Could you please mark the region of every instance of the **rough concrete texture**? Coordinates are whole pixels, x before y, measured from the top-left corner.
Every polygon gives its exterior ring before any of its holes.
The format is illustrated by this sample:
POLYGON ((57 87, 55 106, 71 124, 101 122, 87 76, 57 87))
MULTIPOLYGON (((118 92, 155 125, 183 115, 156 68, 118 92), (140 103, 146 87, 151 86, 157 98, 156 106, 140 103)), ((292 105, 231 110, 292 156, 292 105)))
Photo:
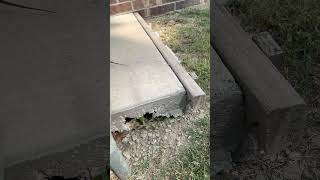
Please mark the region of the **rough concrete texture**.
POLYGON ((235 22, 225 8, 217 5, 212 5, 210 10, 212 22, 211 41, 212 45, 235 78, 241 87, 245 97, 246 119, 248 123, 247 125, 253 128, 259 138, 259 143, 260 147, 270 153, 275 153, 280 151, 286 143, 286 138, 288 135, 288 129, 291 125, 295 129, 301 129, 305 118, 306 105, 304 101, 289 83, 250 38, 246 32, 235 22))
POLYGON ((211 115, 213 122, 211 127, 213 128, 213 132, 215 132, 215 143, 223 147, 228 150, 234 150, 241 140, 244 135, 245 131, 244 123, 244 104, 243 96, 241 90, 235 81, 232 75, 224 65, 220 58, 217 54, 213 48, 211 48, 211 58, 212 64, 211 68, 212 70, 211 79, 212 83, 211 94, 211 115))
POLYGON ((281 68, 282 62, 282 58, 283 52, 281 48, 275 41, 270 34, 271 33, 266 32, 263 32, 255 34, 252 37, 252 39, 262 51, 271 61, 278 69, 281 68))
POLYGON ((150 38, 156 46, 161 54, 165 59, 167 63, 180 81, 184 87, 187 93, 187 104, 185 110, 188 113, 200 107, 200 105, 203 101, 205 96, 204 92, 199 86, 191 77, 182 65, 176 60, 176 56, 169 50, 167 46, 163 44, 159 37, 154 33, 144 20, 138 13, 134 13, 135 16, 150 38))
MULTIPOLYGON (((107 93, 107 77, 108 65, 105 58, 106 54, 106 41, 107 31, 105 25, 105 8, 107 4, 102 1, 86 1, 72 0, 68 1, 56 0, 33 0, 31 1, 10 1, 18 4, 50 10, 56 13, 51 13, 0 4, 0 20, 2 24, 0 36, 1 62, 0 61, 1 101, 0 119, 1 145, 5 167, 15 165, 23 161, 37 158, 41 155, 56 152, 84 143, 93 138, 106 136, 109 125, 106 118, 108 116, 106 111, 107 93)), ((16 179, 7 176, 7 179, 16 179)), ((106 161, 105 156, 100 157, 106 161)), ((105 148, 104 153, 109 151, 105 148)), ((19 175, 17 171, 15 177, 19 175)))
POLYGON ((186 96, 185 89, 161 55, 157 48, 141 26, 134 15, 130 13, 125 15, 113 16, 110 19, 110 53, 111 61, 120 64, 111 64, 111 78, 110 82, 111 92, 111 112, 112 116, 111 125, 111 131, 119 131, 128 130, 125 124, 125 117, 133 118, 141 116, 146 113, 152 113, 157 116, 172 116, 180 115, 185 106, 186 96))
POLYGON ((231 154, 235 151, 242 141, 246 134, 245 124, 244 119, 244 104, 242 93, 239 87, 235 81, 231 74, 228 70, 224 65, 220 58, 211 46, 211 68, 212 72, 211 77, 211 101, 210 105, 211 121, 210 129, 211 153, 213 157, 211 162, 212 166, 213 174, 214 174, 222 170, 230 169, 231 163, 231 154))

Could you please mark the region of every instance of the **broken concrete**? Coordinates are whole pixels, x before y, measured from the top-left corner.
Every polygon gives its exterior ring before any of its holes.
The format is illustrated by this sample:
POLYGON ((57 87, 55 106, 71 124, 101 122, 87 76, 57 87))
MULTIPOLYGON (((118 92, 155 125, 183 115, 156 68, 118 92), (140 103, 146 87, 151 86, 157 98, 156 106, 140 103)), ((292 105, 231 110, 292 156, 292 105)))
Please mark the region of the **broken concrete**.
POLYGON ((115 62, 120 64, 111 64, 111 78, 110 82, 111 92, 111 112, 112 116, 111 125, 111 131, 119 131, 128 130, 125 124, 125 117, 133 118, 142 116, 146 113, 152 113, 156 116, 177 116, 182 114, 186 104, 186 92, 182 84, 168 65, 148 35, 133 14, 124 14, 126 15, 112 16, 110 19, 110 53, 111 61, 115 62))
MULTIPOLYGON (((26 161, 32 165, 33 160, 51 154, 62 153, 82 144, 86 144, 93 139, 107 137, 109 127, 106 107, 107 97, 107 75, 108 70, 105 59, 107 30, 105 23, 105 3, 101 1, 87 1, 71 0, 67 2, 62 0, 52 1, 16 1, 16 3, 38 8, 47 9, 56 13, 50 13, 0 4, 0 22, 2 23, 0 37, 1 60, 0 64, 1 94, 0 140, 4 161, 6 179, 33 179, 26 174, 21 174, 23 170, 9 173, 10 168, 26 161)), ((107 162, 105 154, 110 151, 106 148, 101 148, 96 157, 102 161, 107 162)), ((104 168, 106 164, 98 164, 104 168)), ((43 164, 51 162, 44 160, 43 164)), ((80 158, 84 158, 88 155, 84 155, 80 158)), ((73 169, 64 169, 68 171, 73 169)))

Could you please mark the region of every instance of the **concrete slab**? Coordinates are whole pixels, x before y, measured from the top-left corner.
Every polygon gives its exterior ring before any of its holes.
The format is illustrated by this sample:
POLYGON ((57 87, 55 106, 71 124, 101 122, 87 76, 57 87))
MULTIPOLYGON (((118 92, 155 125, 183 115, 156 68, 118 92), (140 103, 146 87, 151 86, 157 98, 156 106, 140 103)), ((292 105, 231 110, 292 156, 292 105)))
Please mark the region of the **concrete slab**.
POLYGON ((111 112, 112 116, 111 125, 111 131, 119 131, 126 130, 125 121, 125 117, 137 117, 141 116, 147 112, 152 113, 156 116, 173 116, 182 114, 186 101, 186 92, 182 84, 168 65, 148 35, 141 26, 134 15, 130 13, 125 15, 113 16, 110 19, 110 55, 112 63, 111 66, 111 78, 110 82, 111 92, 111 112))
MULTIPOLYGON (((0 147, 2 154, 4 166, 8 168, 28 160, 34 160, 52 153, 64 152, 80 144, 85 144, 92 139, 108 136, 108 129, 106 105, 107 98, 107 77, 108 71, 105 58, 106 52, 106 39, 107 33, 104 20, 106 16, 105 2, 94 1, 71 0, 67 2, 60 0, 55 1, 49 0, 33 0, 31 1, 14 1, 19 4, 53 11, 56 13, 50 13, 0 4, 0 21, 3 25, 0 34, 0 47, 1 51, 0 74, 1 87, 0 92, 1 96, 0 107, 0 147)), ((100 155, 109 151, 105 148, 101 149, 100 155)), ((107 162, 104 156, 100 156, 101 160, 107 162)), ((19 179, 10 176, 5 179, 19 179)), ((21 179, 31 179, 22 175, 21 179)))

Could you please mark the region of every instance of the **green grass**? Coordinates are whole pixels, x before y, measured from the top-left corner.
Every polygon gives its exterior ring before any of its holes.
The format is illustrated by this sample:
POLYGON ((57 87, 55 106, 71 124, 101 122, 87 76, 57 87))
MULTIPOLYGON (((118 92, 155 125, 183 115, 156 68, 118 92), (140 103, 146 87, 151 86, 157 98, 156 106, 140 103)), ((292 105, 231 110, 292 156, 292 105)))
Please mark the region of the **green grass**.
MULTIPOLYGON (((192 8, 170 13, 159 17, 151 19, 154 31, 162 31, 161 40, 177 54, 183 65, 189 72, 194 71, 199 78, 197 82, 202 89, 209 95, 210 79, 210 26, 209 9, 190 9, 192 8), (172 19, 175 23, 175 25, 169 24, 172 19)), ((190 139, 190 144, 188 144, 179 150, 177 157, 172 161, 168 162, 165 166, 161 167, 158 173, 152 179, 195 179, 200 180, 209 179, 209 122, 208 111, 207 116, 204 118, 197 120, 192 126, 193 128, 186 129, 186 133, 190 139)))
POLYGON ((151 22, 155 25, 153 30, 157 31, 162 27, 166 28, 163 32, 164 34, 161 39, 167 45, 176 53, 182 62, 183 66, 189 71, 193 71, 197 74, 199 78, 197 82, 203 90, 207 93, 209 93, 210 71, 210 30, 209 9, 187 9, 177 12, 173 12, 166 15, 154 18, 151 22), (178 25, 172 26, 168 26, 168 22, 173 20, 178 25))
POLYGON ((208 138, 209 117, 205 117, 207 118, 199 119, 194 126, 199 128, 195 129, 190 129, 192 128, 187 129, 187 135, 191 137, 190 141, 190 145, 183 149, 181 151, 175 160, 167 163, 164 167, 160 169, 160 177, 166 179, 193 179, 202 180, 209 179, 209 136, 208 138))
POLYGON ((248 32, 254 32, 269 31, 281 46, 285 53, 284 62, 284 66, 281 70, 283 75, 287 78, 299 93, 307 99, 310 103, 314 103, 315 97, 318 96, 319 80, 315 79, 315 76, 319 76, 320 50, 320 1, 316 0, 242 0, 235 4, 240 11, 240 17, 242 25, 248 32))

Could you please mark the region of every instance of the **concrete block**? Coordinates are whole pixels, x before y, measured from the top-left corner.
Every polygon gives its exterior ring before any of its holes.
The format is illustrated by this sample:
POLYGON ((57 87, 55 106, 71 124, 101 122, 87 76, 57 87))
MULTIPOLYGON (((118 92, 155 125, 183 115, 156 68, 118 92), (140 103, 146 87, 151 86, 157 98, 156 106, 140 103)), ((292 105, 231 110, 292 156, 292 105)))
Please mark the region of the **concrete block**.
POLYGON ((221 147, 229 151, 234 151, 235 149, 241 142, 246 133, 244 117, 244 106, 243 95, 240 88, 235 81, 233 77, 229 71, 224 65, 220 58, 217 54, 213 48, 211 48, 211 64, 212 62, 211 71, 211 95, 210 99, 211 125, 211 130, 214 134, 215 138, 214 139, 216 146, 221 147))
POLYGON ((220 6, 214 5, 211 8, 211 41, 212 45, 225 64, 231 72, 242 89, 245 97, 245 105, 247 126, 253 128, 258 135, 259 143, 260 147, 271 153, 280 151, 286 143, 286 138, 288 135, 288 126, 297 125, 295 129, 299 129, 299 125, 303 124, 305 116, 306 105, 304 101, 285 78, 281 74, 265 55, 254 43, 243 29, 235 22, 226 9, 220 6))
POLYGON ((232 161, 231 156, 237 150, 246 134, 244 111, 244 105, 243 96, 240 88, 229 71, 224 65, 220 58, 211 46, 211 76, 210 117, 211 121, 210 126, 210 140, 211 168, 212 175, 214 176, 222 170, 227 170, 232 168, 232 161))
POLYGON ((252 37, 252 39, 256 44, 262 51, 271 61, 278 69, 281 68, 282 64, 283 52, 281 48, 275 41, 272 37, 269 32, 262 32, 260 33, 254 34, 252 37))

